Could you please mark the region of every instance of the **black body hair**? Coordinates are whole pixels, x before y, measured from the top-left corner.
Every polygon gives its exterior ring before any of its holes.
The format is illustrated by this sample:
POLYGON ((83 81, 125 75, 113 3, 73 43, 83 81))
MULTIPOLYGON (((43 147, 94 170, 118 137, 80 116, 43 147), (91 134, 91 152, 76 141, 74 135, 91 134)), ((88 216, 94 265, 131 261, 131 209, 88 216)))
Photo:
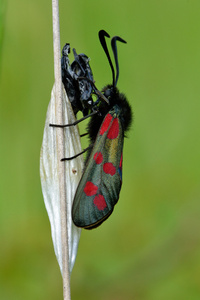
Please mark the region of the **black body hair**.
POLYGON ((112 85, 107 85, 104 89, 103 87, 102 93, 105 94, 108 90, 112 92, 111 96, 109 98, 109 104, 108 104, 103 101, 100 102, 98 108, 98 114, 95 115, 91 117, 87 126, 87 131, 89 135, 89 139, 91 144, 93 144, 95 140, 101 125, 106 115, 110 110, 113 106, 118 105, 119 108, 121 108, 121 112, 119 116, 122 125, 123 131, 123 136, 129 130, 133 119, 131 107, 126 97, 123 93, 120 93, 118 89, 116 87, 113 89, 112 85))

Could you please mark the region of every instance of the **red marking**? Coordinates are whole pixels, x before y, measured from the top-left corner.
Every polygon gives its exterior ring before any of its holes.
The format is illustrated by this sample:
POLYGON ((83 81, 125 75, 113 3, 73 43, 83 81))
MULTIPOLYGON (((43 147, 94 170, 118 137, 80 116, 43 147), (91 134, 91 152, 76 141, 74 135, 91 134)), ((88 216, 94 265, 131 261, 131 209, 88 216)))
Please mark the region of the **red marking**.
POLYGON ((114 139, 118 137, 119 133, 119 123, 118 118, 115 118, 113 121, 108 133, 107 137, 109 138, 107 139, 114 139))
POLYGON ((95 196, 95 197, 93 201, 94 205, 98 208, 97 209, 101 211, 105 209, 107 206, 105 199, 103 195, 99 195, 95 196))
POLYGON ((89 181, 88 180, 85 186, 84 191, 87 196, 92 196, 96 194, 98 189, 98 187, 91 182, 89 181))
POLYGON ((95 156, 93 157, 96 163, 97 164, 101 164, 103 160, 103 156, 101 152, 97 152, 93 155, 95 156))
POLYGON ((111 114, 107 114, 100 129, 100 135, 102 135, 107 131, 109 126, 112 119, 113 118, 111 114))
POLYGON ((116 173, 116 169, 114 165, 112 163, 108 162, 109 163, 104 163, 103 168, 103 169, 106 174, 110 174, 112 176, 116 173))
POLYGON ((121 157, 119 167, 122 168, 122 160, 123 158, 121 153, 121 157))

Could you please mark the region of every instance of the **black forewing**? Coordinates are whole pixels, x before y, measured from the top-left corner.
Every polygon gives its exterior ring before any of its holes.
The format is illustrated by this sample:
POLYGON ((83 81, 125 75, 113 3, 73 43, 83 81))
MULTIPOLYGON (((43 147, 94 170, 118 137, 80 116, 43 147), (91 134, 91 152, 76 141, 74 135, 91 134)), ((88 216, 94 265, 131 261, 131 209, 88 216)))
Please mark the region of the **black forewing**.
MULTIPOLYGON (((76 226, 90 229, 98 226, 112 213, 113 209, 119 198, 119 194, 121 187, 121 178, 118 170, 122 153, 123 145, 123 131, 120 119, 116 111, 115 107, 108 112, 112 117, 107 129, 103 135, 98 134, 86 166, 75 195, 72 210, 72 218, 76 226), (116 118, 119 125, 119 133, 117 137, 113 139, 108 139, 108 133, 113 124, 116 118), (98 187, 97 193, 91 196, 87 196, 84 190, 87 182, 91 182, 98 187), (102 195, 105 200, 106 206, 104 209, 100 209, 94 204, 94 200, 97 195, 102 195), (104 163, 111 163, 116 168, 116 172, 113 176, 104 172, 103 167, 104 163), (103 155, 103 160, 101 164, 97 164, 94 158, 95 153, 100 153, 103 155)), ((103 124, 107 116, 107 114, 102 123, 103 124)), ((99 131, 100 133, 101 127, 99 131)))

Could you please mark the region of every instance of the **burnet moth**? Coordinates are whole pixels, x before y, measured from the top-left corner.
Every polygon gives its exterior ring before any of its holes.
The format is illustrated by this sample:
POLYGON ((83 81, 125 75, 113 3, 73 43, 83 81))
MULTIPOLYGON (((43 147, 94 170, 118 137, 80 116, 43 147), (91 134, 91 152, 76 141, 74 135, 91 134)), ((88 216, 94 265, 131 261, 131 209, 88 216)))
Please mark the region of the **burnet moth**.
POLYGON ((118 201, 122 183, 122 172, 123 146, 125 134, 130 127, 132 120, 132 113, 131 108, 124 94, 120 93, 116 86, 119 75, 119 69, 116 42, 127 43, 121 38, 115 35, 111 40, 111 45, 114 56, 116 68, 116 76, 106 43, 105 37, 110 37, 108 33, 103 30, 99 31, 99 39, 109 62, 111 68, 113 81, 112 84, 105 86, 101 92, 97 90, 95 86, 89 78, 84 78, 90 83, 93 88, 93 93, 97 95, 97 99, 93 104, 88 115, 72 124, 60 125, 50 124, 50 126, 61 127, 66 127, 75 125, 88 117, 91 117, 87 127, 90 143, 89 147, 84 150, 76 156, 68 158, 64 158, 61 160, 70 160, 87 151, 86 163, 82 177, 77 188, 72 207, 72 220, 76 226, 87 229, 92 229, 97 227, 105 221, 111 214, 115 205, 118 201))

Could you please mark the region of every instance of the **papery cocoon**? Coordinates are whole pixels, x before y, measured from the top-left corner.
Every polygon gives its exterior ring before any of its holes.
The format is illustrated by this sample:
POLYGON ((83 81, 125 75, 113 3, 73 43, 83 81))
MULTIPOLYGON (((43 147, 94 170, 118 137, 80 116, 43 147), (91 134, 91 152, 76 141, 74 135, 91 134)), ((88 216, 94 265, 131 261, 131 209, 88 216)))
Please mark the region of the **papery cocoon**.
MULTIPOLYGON (((42 189, 45 204, 51 226, 51 231, 54 249, 62 274, 62 251, 61 230, 60 197, 58 175, 57 142, 57 132, 58 128, 52 127, 48 127, 50 123, 56 124, 56 111, 55 90, 55 86, 54 84, 51 94, 51 99, 48 108, 45 125, 42 145, 40 159, 40 173, 42 189)), ((82 174, 83 164, 83 156, 81 155, 74 159, 62 162, 65 166, 66 203, 67 209, 66 213, 67 217, 69 260, 69 268, 71 273, 75 261, 81 230, 73 224, 71 216, 71 209, 74 196, 82 174)), ((64 128, 65 154, 65 157, 71 157, 81 152, 82 152, 79 132, 77 126, 73 126, 64 128)), ((62 88, 63 102, 63 118, 64 124, 70 124, 76 121, 72 108, 65 91, 64 87, 62 88)))

